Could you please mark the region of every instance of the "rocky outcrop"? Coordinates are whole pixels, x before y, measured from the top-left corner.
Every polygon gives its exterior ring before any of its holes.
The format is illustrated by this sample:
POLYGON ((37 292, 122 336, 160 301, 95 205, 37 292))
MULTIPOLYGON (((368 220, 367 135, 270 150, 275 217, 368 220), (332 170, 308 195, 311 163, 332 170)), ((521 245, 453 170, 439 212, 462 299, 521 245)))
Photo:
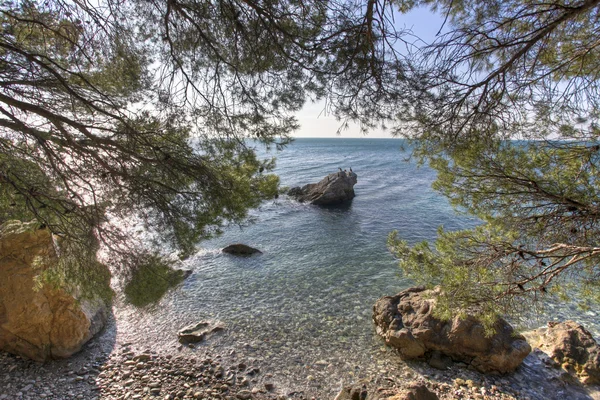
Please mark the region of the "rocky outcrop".
MULTIPOLYGON (((9 221, 0 226, 0 349, 15 354, 41 361, 53 358, 62 358, 67 357, 81 349, 82 345, 103 328, 109 313, 104 300, 92 293, 78 294, 72 288, 68 289, 57 280, 51 284, 40 278, 54 269, 67 250, 60 249, 55 238, 48 229, 37 229, 38 223, 22 223, 18 221, 9 221)), ((104 285, 108 288, 110 276, 106 270, 104 285)))
POLYGON ((244 244, 232 244, 222 249, 222 252, 233 255, 242 256, 249 256, 255 254, 259 254, 263 253, 259 250, 244 244))
POLYGON ((600 348, 589 331, 579 324, 570 320, 562 323, 554 322, 549 322, 548 327, 537 330, 529 336, 533 346, 538 348, 549 356, 554 362, 556 367, 561 368, 573 376, 578 378, 583 384, 596 384, 600 383, 600 348))
POLYGON ((506 373, 515 370, 532 349, 522 336, 517 334, 507 322, 500 318, 496 323, 494 336, 485 337, 483 325, 471 316, 462 319, 457 317, 448 321, 443 321, 433 316, 436 292, 419 288, 410 288, 394 296, 386 296, 377 301, 373 309, 373 317, 377 331, 385 340, 386 344, 398 349, 399 353, 406 359, 427 358, 437 351, 457 361, 465 362, 482 373, 506 373))
POLYGON ((308 202, 315 205, 332 205, 344 203, 354 198, 355 194, 353 187, 357 182, 357 176, 353 171, 347 172, 342 171, 330 174, 318 183, 312 184, 308 184, 302 187, 296 187, 292 188, 288 191, 288 195, 296 199, 301 202, 308 202))
POLYGON ((180 330, 178 334, 178 338, 180 342, 185 344, 190 343, 196 343, 204 340, 206 336, 215 333, 223 331, 226 327, 221 323, 213 323, 206 321, 202 321, 195 324, 187 326, 180 330))

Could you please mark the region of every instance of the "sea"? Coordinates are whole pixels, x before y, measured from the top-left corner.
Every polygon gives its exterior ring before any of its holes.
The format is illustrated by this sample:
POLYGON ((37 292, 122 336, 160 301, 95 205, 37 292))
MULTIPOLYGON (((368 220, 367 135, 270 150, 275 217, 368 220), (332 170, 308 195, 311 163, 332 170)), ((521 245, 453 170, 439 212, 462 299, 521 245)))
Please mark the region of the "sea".
MULTIPOLYGON (((300 203, 285 196, 264 203, 251 213, 249 223, 228 226, 220 237, 200 243, 196 254, 186 261, 184 267, 193 271, 192 275, 166 295, 158 304, 142 310, 130 308, 121 311, 120 319, 129 322, 130 340, 140 340, 177 351, 202 351, 211 348, 226 354, 238 354, 266 367, 279 387, 307 393, 321 393, 324 399, 333 394, 344 384, 379 374, 407 374, 407 366, 377 337, 372 321, 372 306, 378 298, 396 293, 415 284, 401 274, 395 259, 385 246, 388 234, 395 230, 410 243, 435 240, 437 229, 457 230, 475 226, 480 221, 455 211, 444 197, 431 188, 436 172, 410 158, 410 150, 402 139, 374 139, 368 138, 298 138, 282 151, 256 148, 261 157, 275 157, 277 161, 275 172, 281 178, 281 185, 291 187, 319 181, 329 173, 351 168, 358 176, 354 200, 342 206, 322 207, 300 203), (224 333, 213 336, 193 350, 182 349, 176 339, 177 329, 201 320, 219 321, 227 327, 224 333), (220 249, 231 243, 243 243, 262 250, 262 254, 246 258, 239 258, 221 253, 220 249)), ((598 317, 595 311, 580 311, 575 305, 551 304, 546 313, 530 320, 531 327, 541 326, 551 319, 574 319, 596 331, 598 317)))

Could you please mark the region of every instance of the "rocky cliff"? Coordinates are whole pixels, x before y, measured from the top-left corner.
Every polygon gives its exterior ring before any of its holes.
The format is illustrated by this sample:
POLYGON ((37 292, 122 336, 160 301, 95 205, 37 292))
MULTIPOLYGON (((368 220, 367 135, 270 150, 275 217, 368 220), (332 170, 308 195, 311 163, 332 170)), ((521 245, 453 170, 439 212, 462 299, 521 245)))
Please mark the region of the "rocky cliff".
MULTIPOLYGON (((108 310, 105 299, 101 298, 99 290, 95 293, 62 283, 55 272, 60 269, 61 260, 69 256, 65 247, 59 246, 57 238, 47 229, 37 229, 38 223, 22 223, 18 221, 9 221, 0 226, 0 349, 5 351, 41 361, 53 358, 67 357, 76 352, 91 338, 103 328, 108 315, 108 310), (52 276, 56 279, 45 279, 52 276)), ((89 268, 104 268, 101 282, 94 282, 96 289, 108 290, 110 275, 100 263, 96 263, 89 268)), ((86 258, 73 258, 83 263, 86 258)))

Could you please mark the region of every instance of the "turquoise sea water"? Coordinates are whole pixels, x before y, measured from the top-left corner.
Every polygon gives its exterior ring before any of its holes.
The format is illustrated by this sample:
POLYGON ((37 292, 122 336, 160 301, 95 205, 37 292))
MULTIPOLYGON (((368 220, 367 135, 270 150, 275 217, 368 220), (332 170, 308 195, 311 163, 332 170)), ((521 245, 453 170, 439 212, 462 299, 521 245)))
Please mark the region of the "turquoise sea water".
MULTIPOLYGON (((307 392, 334 393, 340 384, 378 372, 383 368, 388 372, 400 363, 394 354, 382 349, 382 342, 376 337, 371 320, 371 307, 379 297, 396 293, 410 286, 411 282, 400 276, 396 262, 386 249, 386 237, 393 229, 410 242, 434 239, 439 225, 450 231, 472 226, 478 222, 455 213, 445 198, 430 189, 436 174, 430 169, 406 160, 408 153, 401 150, 402 141, 395 139, 299 139, 283 151, 270 153, 277 158, 277 169, 282 185, 290 187, 318 181, 339 167, 357 172, 356 199, 342 207, 324 208, 298 203, 284 196, 263 205, 252 213, 254 224, 228 227, 221 237, 202 243, 197 254, 185 263, 195 272, 182 285, 174 290, 154 309, 141 313, 132 310, 127 320, 136 327, 135 332, 146 340, 176 347, 176 329, 189 323, 204 319, 220 320, 228 326, 226 333, 210 340, 208 345, 252 357, 275 373, 275 380, 292 388, 305 387, 307 392), (239 241, 262 250, 264 254, 246 258, 238 258, 220 253, 222 247, 239 241)), ((569 305, 551 309, 553 319, 573 315, 575 309, 569 305)), ((595 325, 597 314, 580 314, 579 322, 595 325)))

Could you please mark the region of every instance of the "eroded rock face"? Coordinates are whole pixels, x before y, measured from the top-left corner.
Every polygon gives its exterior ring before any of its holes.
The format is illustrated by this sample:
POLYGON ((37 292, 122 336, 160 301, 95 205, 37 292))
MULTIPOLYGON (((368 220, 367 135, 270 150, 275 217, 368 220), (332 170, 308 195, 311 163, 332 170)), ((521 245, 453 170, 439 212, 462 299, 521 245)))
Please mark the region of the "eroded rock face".
POLYGON ((410 288, 394 296, 386 296, 377 301, 373 309, 373 317, 377 331, 385 340, 387 344, 397 349, 405 359, 426 358, 437 351, 457 361, 465 362, 482 373, 507 373, 516 369, 530 352, 531 348, 522 335, 516 334, 511 326, 505 321, 501 319, 495 324, 496 334, 491 337, 485 337, 484 328, 473 316, 461 320, 457 317, 450 321, 442 321, 431 315, 435 304, 435 292, 417 288, 410 288))
POLYGON ((571 374, 577 376, 582 383, 587 384, 596 384, 600 383, 600 348, 590 333, 582 325, 570 320, 561 323, 555 322, 548 322, 548 329, 541 329, 536 331, 536 337, 533 344, 549 356, 555 362, 557 367, 561 367, 571 374))
POLYGON ((357 182, 357 175, 353 172, 338 172, 329 175, 319 182, 314 184, 308 184, 302 187, 296 187, 292 188, 288 191, 288 195, 295 198, 301 202, 308 202, 315 205, 333 205, 343 203, 352 199, 355 197, 354 186, 357 182))
POLYGON ((261 251, 250 246, 243 244, 232 244, 222 249, 222 252, 233 255, 242 256, 249 256, 255 254, 261 254, 261 251))
POLYGON ((104 327, 108 314, 105 302, 86 293, 86 297, 75 296, 63 288, 44 284, 36 289, 36 277, 57 263, 59 258, 56 245, 50 232, 46 229, 36 229, 37 223, 22 223, 18 221, 9 221, 0 226, 0 349, 36 360, 43 361, 53 358, 64 358, 80 350, 83 345, 104 327))

